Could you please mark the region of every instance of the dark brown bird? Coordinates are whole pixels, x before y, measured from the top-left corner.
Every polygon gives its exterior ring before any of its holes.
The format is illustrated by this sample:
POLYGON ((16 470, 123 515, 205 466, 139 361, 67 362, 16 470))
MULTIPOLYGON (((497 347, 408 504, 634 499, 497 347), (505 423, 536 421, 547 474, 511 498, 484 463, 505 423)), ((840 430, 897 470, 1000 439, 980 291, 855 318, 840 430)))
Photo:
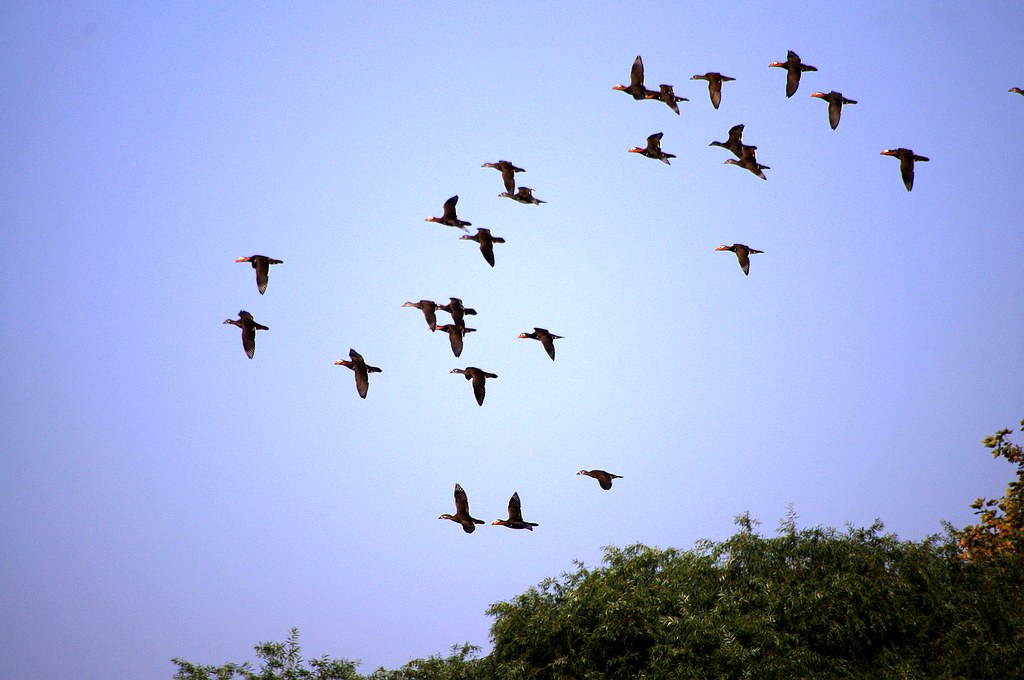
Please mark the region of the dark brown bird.
POLYGON ((349 349, 350 360, 337 360, 334 365, 342 365, 347 367, 354 371, 356 388, 358 393, 361 398, 365 399, 368 391, 368 374, 373 373, 382 372, 380 368, 367 365, 361 355, 353 349, 349 349))
POLYGON ((1013 93, 1024 95, 1024 90, 1018 87, 1011 87, 1008 91, 1008 92, 1013 93))
POLYGON ((661 140, 664 133, 661 132, 650 135, 647 139, 647 145, 645 148, 633 147, 627 150, 632 153, 638 153, 646 157, 659 160, 670 165, 669 158, 674 158, 677 156, 662 151, 661 146, 661 140))
POLYGON ((450 373, 456 373, 463 374, 467 380, 472 380, 472 385, 477 404, 482 406, 485 396, 485 382, 487 378, 497 378, 498 376, 494 374, 486 372, 481 369, 474 367, 468 367, 465 369, 454 368, 450 373))
POLYGON ((456 227, 468 232, 467 226, 471 226, 471 222, 461 220, 457 217, 456 210, 456 205, 458 201, 458 194, 448 199, 443 206, 443 216, 439 218, 437 217, 427 217, 425 221, 439 223, 447 226, 456 227))
POLYGON ((491 267, 495 267, 495 262, 493 248, 493 243, 505 243, 505 239, 501 237, 492 236, 490 230, 485 228, 478 228, 476 234, 462 236, 459 240, 471 240, 479 243, 480 250, 485 260, 491 267))
POLYGON ((739 160, 733 159, 727 159, 723 164, 732 164, 744 168, 763 180, 767 179, 762 170, 766 169, 770 169, 770 167, 757 162, 755 153, 756 147, 749 145, 742 145, 739 160))
POLYGON ((435 331, 437 326, 436 319, 436 310, 439 308, 444 309, 444 307, 436 304, 433 300, 421 300, 418 302, 413 302, 407 301, 401 306, 406 307, 414 307, 420 309, 423 313, 427 324, 431 332, 435 331))
POLYGON ((646 98, 653 100, 660 101, 666 104, 679 116, 680 111, 677 103, 683 101, 690 101, 686 98, 675 95, 673 85, 661 84, 659 92, 648 91, 646 98))
POLYGON ((534 197, 530 188, 521 185, 514 194, 507 192, 503 192, 498 196, 508 198, 524 204, 538 204, 545 203, 547 202, 534 197))
POLYGON ((900 159, 900 169, 903 182, 908 192, 912 190, 914 182, 914 162, 926 162, 930 160, 926 157, 916 155, 911 149, 901 148, 883 150, 880 154, 894 157, 900 159))
POLYGON ((456 325, 464 327, 465 323, 464 319, 465 315, 477 315, 476 310, 471 308, 465 308, 461 299, 454 297, 450 297, 450 302, 446 305, 438 305, 437 307, 449 313, 452 317, 453 321, 456 325))
POLYGON ((735 78, 724 76, 719 73, 713 72, 709 72, 702 75, 693 75, 690 80, 706 80, 708 83, 709 95, 714 108, 718 110, 721 100, 722 83, 735 80, 735 78))
POLYGON ((222 323, 233 325, 239 327, 241 331, 242 342, 244 350, 249 359, 253 358, 255 350, 255 342, 256 330, 269 330, 269 328, 256 322, 249 311, 241 310, 239 313, 239 319, 227 319, 222 323))
POLYGON ((517 337, 520 339, 532 339, 539 340, 547 353, 553 361, 555 358, 555 351, 554 340, 563 338, 564 337, 552 334, 546 329, 534 327, 534 333, 522 333, 517 337))
POLYGON ((473 518, 470 513, 468 498, 462 487, 456 482, 454 492, 456 513, 453 515, 447 513, 440 515, 438 519, 447 519, 461 524, 463 529, 467 533, 474 533, 476 524, 486 524, 483 520, 473 518))
POLYGON ((724 148, 730 151, 738 158, 742 158, 743 148, 747 146, 756 150, 757 146, 745 145, 742 142, 742 135, 745 126, 741 123, 730 128, 726 142, 712 141, 708 146, 716 146, 724 148))
POLYGON ((598 480, 600 487, 605 490, 610 490, 613 484, 611 480, 618 478, 622 478, 622 476, 609 473, 603 470, 581 470, 576 474, 588 476, 597 480, 598 480))
POLYGON ((260 295, 264 294, 268 284, 269 268, 270 264, 281 264, 283 261, 260 255, 253 255, 248 257, 240 257, 236 259, 236 263, 245 262, 250 262, 252 267, 256 272, 256 282, 260 295))
POLYGON ((857 104, 857 101, 848 99, 838 92, 832 91, 827 94, 820 92, 812 93, 811 97, 818 98, 828 102, 828 112, 829 124, 834 131, 839 123, 843 105, 850 104, 857 104))
POLYGON ((506 191, 510 193, 515 192, 515 181, 514 174, 518 172, 524 172, 525 170, 515 166, 511 163, 505 160, 500 160, 495 163, 484 163, 481 167, 495 168, 501 172, 503 181, 506 191))
POLYGON ((509 500, 508 511, 508 520, 494 520, 491 525, 500 525, 508 527, 512 529, 526 529, 532 531, 534 526, 539 526, 539 524, 525 521, 522 516, 521 505, 519 497, 516 491, 509 500))
POLYGON ((786 69, 787 73, 786 88, 786 97, 792 97, 798 89, 802 72, 813 71, 817 71, 816 67, 802 63, 799 56, 790 49, 787 54, 787 58, 785 62, 774 61, 769 64, 769 67, 778 67, 786 69))
POLYGON ((646 99, 648 94, 658 94, 644 88, 644 67, 640 54, 635 59, 631 68, 630 77, 630 85, 626 86, 619 84, 613 86, 612 90, 622 91, 628 93, 636 100, 642 100, 646 99))
POLYGON ((719 251, 731 251, 735 253, 742 270, 745 275, 749 275, 749 255, 763 253, 763 251, 753 249, 743 244, 734 243, 731 246, 721 245, 714 250, 719 251))
POLYGON ((451 348, 455 357, 459 357, 463 349, 463 338, 468 333, 477 331, 476 329, 468 328, 463 325, 458 324, 454 324, 438 325, 437 329, 448 333, 451 348))

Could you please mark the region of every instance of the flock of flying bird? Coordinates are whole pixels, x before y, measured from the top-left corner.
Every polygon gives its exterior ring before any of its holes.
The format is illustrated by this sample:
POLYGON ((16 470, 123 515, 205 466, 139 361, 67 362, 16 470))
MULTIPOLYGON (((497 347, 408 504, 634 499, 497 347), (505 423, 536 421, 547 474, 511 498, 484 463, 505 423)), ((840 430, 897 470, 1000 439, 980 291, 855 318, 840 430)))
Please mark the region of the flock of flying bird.
MULTIPOLYGON (((441 331, 447 333, 454 357, 462 355, 464 335, 476 330, 465 325, 465 315, 477 315, 474 309, 465 307, 461 299, 451 296, 447 305, 424 299, 417 302, 405 302, 403 307, 414 307, 422 311, 430 332, 441 331), (439 309, 451 315, 452 323, 438 325, 436 313, 439 309)), ((427 217, 426 221, 461 229, 468 233, 459 239, 476 241, 487 264, 495 267, 493 244, 505 242, 504 238, 492 235, 489 229, 479 227, 474 235, 467 232, 471 223, 458 218, 456 208, 458 198, 457 194, 444 202, 442 217, 427 217)), ((661 84, 658 91, 647 89, 644 84, 644 63, 638 54, 632 65, 629 85, 616 84, 612 89, 625 92, 638 101, 651 100, 663 102, 676 114, 680 114, 678 103, 687 99, 676 95, 672 85, 661 84)), ((742 143, 743 123, 732 127, 725 142, 713 141, 708 145, 725 148, 737 157, 724 162, 746 169, 763 180, 767 179, 762 171, 771 168, 756 161, 756 146, 742 143)), ((533 190, 524 186, 516 187, 515 174, 525 171, 505 159, 493 163, 484 163, 482 167, 497 169, 501 174, 505 191, 498 195, 525 204, 539 205, 546 202, 533 196, 533 190)), ((785 62, 773 61, 768 66, 786 69, 786 98, 796 94, 803 73, 818 69, 805 63, 790 49, 785 62)), ((368 392, 369 374, 381 372, 380 368, 368 365, 359 353, 350 348, 348 360, 338 360, 334 364, 346 366, 354 372, 357 393, 365 400, 368 392)), ((223 323, 240 327, 243 349, 250 360, 254 356, 256 331, 270 329, 256 321, 248 311, 240 310, 238 319, 226 319, 223 323)), ((455 514, 443 514, 438 517, 459 523, 467 534, 484 521, 471 517, 467 493, 457 482, 454 489, 455 514)), ((929 161, 908 148, 884 149, 880 154, 897 158, 900 162, 901 177, 908 193, 914 186, 914 163, 929 161)), ((829 126, 835 131, 839 123, 843 106, 858 103, 835 91, 825 93, 817 91, 810 96, 827 101, 829 126)), ((283 261, 260 255, 237 258, 236 262, 249 262, 255 271, 258 291, 263 296, 268 285, 270 265, 279 264, 283 261)), ((518 492, 514 492, 508 503, 508 518, 495 520, 491 524, 532 531, 538 523, 524 521, 518 492)), ((485 381, 499 376, 473 366, 451 370, 471 381, 475 399, 482 406, 485 396, 485 381)), ((715 110, 720 107, 723 83, 736 80, 715 71, 691 77, 691 80, 707 80, 710 100, 715 110)), ((669 159, 676 156, 661 150, 662 131, 649 135, 645 148, 633 147, 627 150, 669 164, 669 159)), ((749 275, 749 255, 764 252, 739 243, 717 246, 716 251, 732 251, 736 256, 744 275, 749 275)), ((550 358, 555 359, 554 340, 563 338, 536 326, 532 333, 521 333, 518 337, 538 340, 550 358)), ((612 480, 622 477, 602 470, 580 470, 577 474, 595 478, 603 490, 612 489, 612 480)), ((1013 86, 1008 92, 1024 95, 1024 90, 1013 86)))

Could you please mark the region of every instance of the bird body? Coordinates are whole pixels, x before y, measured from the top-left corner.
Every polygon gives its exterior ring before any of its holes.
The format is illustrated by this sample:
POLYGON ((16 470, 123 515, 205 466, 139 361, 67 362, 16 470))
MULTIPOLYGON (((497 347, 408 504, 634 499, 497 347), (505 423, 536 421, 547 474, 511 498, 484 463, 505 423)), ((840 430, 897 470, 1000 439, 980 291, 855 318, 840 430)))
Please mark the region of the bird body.
POLYGON ((456 512, 454 515, 448 514, 442 514, 437 519, 447 519, 461 524, 463 529, 467 533, 474 533, 476 524, 485 524, 483 520, 473 518, 470 513, 468 498, 462 487, 456 482, 454 492, 456 512))
POLYGON ((487 378, 496 378, 499 376, 471 366, 464 369, 456 368, 449 372, 454 373, 463 374, 467 380, 471 380, 475 397, 478 404, 482 406, 485 396, 485 383, 487 378))
POLYGON ((731 251, 735 253, 742 270, 745 275, 749 275, 749 255, 764 253, 762 251, 751 248, 743 244, 734 243, 730 246, 722 245, 714 249, 717 251, 731 251))
POLYGON ((646 157, 662 161, 666 164, 670 164, 669 159, 677 156, 662 151, 661 147, 662 131, 648 136, 647 141, 647 146, 643 148, 635 147, 630 148, 627 152, 634 153, 638 153, 646 157))
POLYGON ((244 309, 239 312, 239 319, 227 319, 222 323, 234 325, 241 329, 242 342, 244 350, 249 359, 253 358, 255 350, 255 340, 256 330, 269 330, 269 328, 256 322, 251 314, 244 309))
POLYGON ((514 194, 507 192, 503 192, 498 196, 508 198, 524 204, 536 204, 545 203, 547 202, 533 197, 532 191, 529 187, 521 186, 514 194))
POLYGON ((547 353, 553 361, 555 358, 555 351, 554 340, 563 338, 564 337, 552 334, 546 329, 534 327, 534 333, 522 333, 517 337, 520 339, 532 339, 539 340, 547 353))
POLYGON ((361 398, 365 399, 368 391, 368 373, 382 372, 380 368, 367 365, 361 355, 353 349, 349 349, 350 360, 337 360, 334 365, 342 365, 347 367, 354 371, 356 388, 358 393, 361 398))
POLYGON ((449 198, 443 205, 443 213, 442 217, 427 217, 425 221, 437 223, 447 226, 456 227, 468 232, 467 226, 471 226, 471 222, 462 220, 457 217, 456 206, 459 197, 456 195, 449 198))
POLYGON ((525 529, 532 531, 534 526, 539 526, 539 523, 528 522, 524 521, 521 509, 521 503, 517 492, 515 492, 509 500, 508 511, 508 520, 494 520, 491 525, 501 525, 513 529, 525 529))
POLYGON ((406 307, 414 307, 420 309, 423 313, 427 324, 432 333, 436 330, 436 311, 440 306, 433 301, 429 300, 421 300, 418 302, 413 302, 407 301, 401 306, 406 307))
POLYGON ((269 268, 270 264, 282 264, 283 261, 271 258, 261 255, 254 255, 246 257, 240 257, 236 259, 236 263, 247 262, 251 263, 252 268, 256 271, 256 282, 260 295, 264 294, 268 284, 269 268))
POLYGON ((658 94, 646 89, 644 85, 644 66, 641 56, 637 55, 632 65, 630 75, 630 85, 626 86, 621 84, 614 85, 612 89, 625 92, 629 94, 636 100, 642 101, 647 98, 649 94, 658 94))
POLYGON ((735 80, 735 78, 729 77, 716 72, 709 72, 702 75, 693 75, 690 80, 706 80, 708 83, 709 94, 711 102, 714 108, 718 109, 721 101, 722 91, 722 83, 735 80))
POLYGON ((926 162, 930 160, 926 157, 916 155, 911 149, 901 148, 883 150, 880 154, 894 157, 900 159, 900 167, 902 180, 908 192, 912 190, 914 182, 914 166, 915 162, 926 162))
POLYGON ((1024 89, 1023 89, 1019 87, 1012 87, 1007 91, 1011 93, 1016 93, 1022 95, 1024 95, 1024 89))
POLYGON ((829 124, 834 131, 839 123, 843 105, 857 104, 857 101, 846 98, 839 92, 831 91, 827 94, 820 92, 812 93, 811 97, 818 98, 828 102, 828 112, 829 124))
POLYGON ((797 90, 800 82, 801 74, 808 71, 818 71, 815 67, 802 63, 799 56, 790 49, 785 62, 774 61, 769 64, 769 67, 778 67, 786 69, 787 73, 786 92, 786 98, 791 97, 797 90))
POLYGON ((505 243, 505 239, 501 237, 496 237, 492 235, 489 229, 483 228, 478 228, 476 234, 462 236, 459 240, 471 240, 479 243, 480 250, 485 260, 491 267, 495 267, 495 262, 493 248, 493 243, 505 243))
POLYGON ((609 473, 603 470, 580 470, 576 475, 584 475, 598 480, 600 487, 605 490, 610 490, 612 487, 612 480, 618 478, 622 478, 622 476, 609 473))

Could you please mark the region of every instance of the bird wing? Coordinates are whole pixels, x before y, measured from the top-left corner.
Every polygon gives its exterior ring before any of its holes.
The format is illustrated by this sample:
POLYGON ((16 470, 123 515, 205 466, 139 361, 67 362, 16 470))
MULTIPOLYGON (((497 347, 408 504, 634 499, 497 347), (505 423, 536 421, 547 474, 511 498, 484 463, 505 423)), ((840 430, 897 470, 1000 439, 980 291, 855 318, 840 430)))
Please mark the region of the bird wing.
POLYGON ((255 342, 256 326, 247 324, 242 326, 242 332, 241 330, 243 348, 249 359, 253 358, 255 350, 255 342))
POLYGON ((511 193, 515 192, 515 180, 514 175, 515 171, 513 166, 510 164, 504 164, 501 169, 502 178, 504 186, 507 192, 511 193))
POLYGON ((843 102, 841 97, 830 97, 829 99, 828 112, 829 122, 832 129, 836 129, 840 120, 843 102))
POLYGON ((542 333, 538 333, 539 339, 542 345, 549 356, 553 361, 555 358, 555 348, 553 338, 549 332, 545 331, 542 333))
POLYGON ((660 151, 661 147, 661 140, 663 136, 663 132, 659 132, 648 136, 647 141, 647 150, 652 151, 660 151))
POLYGON ((471 377, 474 394, 479 406, 482 405, 485 397, 485 389, 486 375, 483 371, 478 371, 473 373, 471 377))
POLYGON ((718 110, 721 100, 721 94, 722 82, 720 78, 709 78, 708 81, 709 92, 710 98, 714 108, 718 110))
POLYGON ((491 267, 495 267, 495 259, 494 257, 492 241, 488 239, 480 239, 480 250, 485 260, 491 267))
POLYGON ((458 357, 461 355, 463 348, 463 334, 461 328, 456 324, 451 324, 448 328, 450 343, 454 356, 458 357))
POLYGON ((361 398, 365 399, 368 391, 368 372, 366 364, 360 358, 358 361, 353 361, 353 366, 355 377, 355 382, 358 394, 361 398))
POLYGON ((749 275, 749 252, 747 248, 743 248, 737 247, 735 251, 740 265, 745 275, 749 275))
POLYGON ((456 194, 444 202, 443 207, 443 219, 448 220, 453 220, 457 219, 456 212, 456 205, 458 201, 458 197, 456 194))
POLYGON ((457 515, 469 516, 469 504, 467 495, 461 485, 457 484, 456 483, 454 493, 456 512, 457 515))
POLYGON ((511 522, 523 522, 520 499, 516 491, 509 500, 508 511, 509 516, 508 521, 511 522))
POLYGON ((792 97, 796 92, 799 85, 801 74, 801 70, 798 64, 797 68, 787 68, 786 93, 786 97, 792 97))
POLYGON ((638 55, 634 61, 632 67, 631 66, 630 80, 631 87, 635 88, 639 87, 643 87, 644 79, 644 66, 640 55, 638 55))

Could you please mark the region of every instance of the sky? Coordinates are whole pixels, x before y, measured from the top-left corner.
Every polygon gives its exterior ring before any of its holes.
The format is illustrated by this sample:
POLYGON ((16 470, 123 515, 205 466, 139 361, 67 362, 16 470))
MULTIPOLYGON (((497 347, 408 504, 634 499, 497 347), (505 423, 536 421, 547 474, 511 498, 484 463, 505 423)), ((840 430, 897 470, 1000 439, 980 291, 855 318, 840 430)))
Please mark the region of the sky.
POLYGON ((0 677, 171 678, 173 656, 210 665, 253 658, 252 645, 300 630, 304 655, 361 659, 363 672, 438 653, 465 641, 489 650, 487 607, 583 563, 598 566, 604 545, 684 548, 732 535, 734 516, 748 511, 769 535, 792 506, 799 526, 865 526, 877 518, 901 537, 913 541, 972 521, 971 501, 1004 493, 1013 467, 991 457, 979 440, 1024 418, 1022 179, 1024 98, 1007 90, 1024 84, 1021 13, 1013 4, 859 2, 852 5, 636 3, 608 10, 535 3, 266 3, 5 3, 0 10, 0 249, 0 364, 5 386, 0 404, 0 677), (453 297, 478 311, 460 359, 405 301, 453 297), (501 237, 493 270, 456 229, 423 221, 456 194, 460 217, 501 237), (614 91, 640 53, 649 87, 673 83, 682 113, 614 91), (724 163, 730 152, 708 145, 740 122, 768 180, 724 163), (500 197, 500 174, 480 165, 500 158, 527 169, 516 178, 547 204, 525 206, 500 197), (470 535, 437 515, 453 511, 453 484, 466 488, 473 515, 488 522, 470 535), (784 71, 767 67, 791 49, 816 68, 787 100, 784 71), (343 360, 352 347, 379 368, 363 401, 343 360), (243 308, 265 325, 248 360, 235 327, 222 324, 243 308), (923 154, 912 193, 904 190, 897 161, 879 153, 897 146, 923 154), (491 527, 515 490, 534 532, 491 527), (243 255, 281 258, 262 297, 243 255), (454 367, 495 372, 482 407, 454 367), (854 98, 834 132, 816 89, 854 98), (671 166, 626 152, 660 131, 671 166), (561 336, 553 363, 536 341, 516 338, 537 325, 561 336), (716 111, 697 73, 731 75, 716 111), (739 242, 760 250, 744 277, 733 254, 714 247, 739 242), (575 472, 593 467, 623 475, 610 492, 575 472))

